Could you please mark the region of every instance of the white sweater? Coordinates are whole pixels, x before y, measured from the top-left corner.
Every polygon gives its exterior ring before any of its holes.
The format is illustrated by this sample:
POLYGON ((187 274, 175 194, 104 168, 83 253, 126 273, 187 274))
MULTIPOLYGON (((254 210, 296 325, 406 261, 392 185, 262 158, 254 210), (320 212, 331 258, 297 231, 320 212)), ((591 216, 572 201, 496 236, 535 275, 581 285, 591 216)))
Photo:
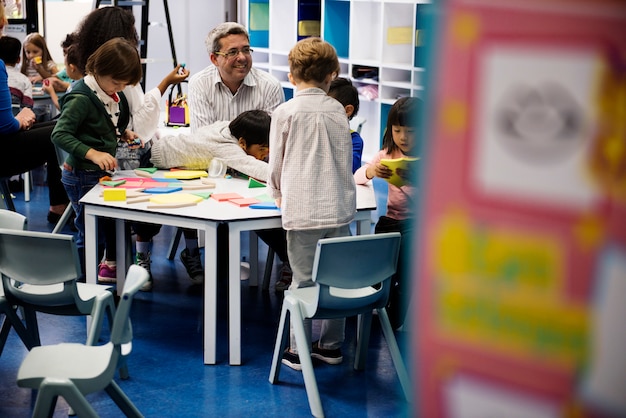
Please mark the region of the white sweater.
POLYGON ((212 158, 220 158, 231 168, 249 176, 265 182, 268 177, 268 164, 248 154, 239 146, 238 141, 229 131, 229 121, 218 121, 210 125, 200 128, 193 134, 168 135, 153 141, 151 161, 156 167, 165 169, 175 167, 184 167, 190 169, 207 169, 212 158))

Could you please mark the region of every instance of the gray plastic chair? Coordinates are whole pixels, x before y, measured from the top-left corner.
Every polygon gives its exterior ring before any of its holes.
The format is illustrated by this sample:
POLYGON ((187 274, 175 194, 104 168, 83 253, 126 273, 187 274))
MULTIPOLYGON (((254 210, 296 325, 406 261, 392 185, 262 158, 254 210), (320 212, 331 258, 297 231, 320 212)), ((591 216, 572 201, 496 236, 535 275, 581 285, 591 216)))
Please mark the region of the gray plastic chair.
POLYGON ((292 322, 306 390, 311 412, 316 418, 324 415, 310 354, 311 342, 305 332, 303 320, 308 318, 315 319, 326 319, 347 317, 359 315, 358 338, 354 369, 360 370, 364 369, 372 319, 372 313, 376 309, 405 397, 410 400, 411 392, 409 378, 385 308, 388 300, 391 283, 390 279, 396 270, 401 237, 400 233, 388 233, 321 239, 318 243, 314 260, 313 275, 314 286, 285 291, 278 331, 269 378, 270 383, 274 384, 278 382, 282 356, 289 339, 289 318, 292 322))
MULTIPOLYGON (((29 350, 35 345, 35 341, 29 333, 21 320, 17 314, 17 306, 10 304, 5 297, 2 286, 0 286, 0 313, 5 314, 0 323, 0 356, 2 352, 11 329, 13 327, 24 344, 29 350)), ((27 218, 19 213, 4 209, 0 209, 0 228, 22 230, 26 228, 27 218)))
MULTIPOLYGON (((36 312, 63 315, 92 315, 92 322, 87 339, 87 345, 93 345, 97 343, 105 316, 107 316, 111 325, 115 309, 114 299, 111 286, 76 282, 80 274, 79 254, 73 236, 43 232, 0 229, 0 270, 5 297, 13 305, 18 305, 36 312)), ((35 340, 36 345, 41 345, 35 314, 26 318, 26 326, 35 340)))
POLYGON ((18 372, 17 382, 18 386, 38 390, 32 417, 52 417, 59 396, 63 397, 79 417, 99 417, 96 412, 84 396, 104 389, 127 417, 143 417, 141 413, 113 379, 119 361, 122 355, 122 346, 132 342, 132 329, 129 317, 132 301, 135 294, 149 278, 149 273, 143 268, 132 264, 128 271, 120 301, 115 316, 110 341, 104 345, 94 346, 72 343, 36 347, 31 350, 22 363, 18 372))

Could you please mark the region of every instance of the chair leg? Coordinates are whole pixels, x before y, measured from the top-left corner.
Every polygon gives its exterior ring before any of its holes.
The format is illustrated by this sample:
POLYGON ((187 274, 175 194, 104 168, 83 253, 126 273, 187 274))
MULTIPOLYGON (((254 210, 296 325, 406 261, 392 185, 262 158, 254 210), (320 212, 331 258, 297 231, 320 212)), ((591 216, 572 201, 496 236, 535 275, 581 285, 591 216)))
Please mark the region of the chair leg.
POLYGON ((107 393, 120 409, 126 417, 132 417, 143 418, 142 414, 136 407, 128 397, 121 389, 113 379, 105 389, 107 393))
POLYGON ((11 327, 12 326, 28 350, 30 351, 35 345, 40 345, 31 331, 26 327, 24 325, 14 309, 11 309, 5 312, 6 318, 2 325, 2 328, 0 332, 0 354, 2 353, 2 349, 7 338, 11 327))
POLYGON ((52 417, 57 400, 59 396, 63 397, 67 402, 76 415, 81 417, 96 418, 99 416, 85 398, 71 381, 67 380, 62 381, 58 380, 50 381, 45 378, 39 389, 33 413, 33 417, 52 417))
POLYGON ((168 260, 173 260, 175 257, 178 246, 183 233, 183 229, 181 228, 177 228, 175 234, 170 243, 168 251, 168 257, 167 255, 168 260))
POLYGON ((6 209, 12 211, 16 211, 13 201, 8 182, 8 178, 0 179, 0 193, 2 196, 6 209))
POLYGON ((275 384, 278 382, 281 364, 282 355, 286 347, 289 336, 289 330, 287 318, 288 312, 289 311, 284 304, 283 304, 275 346, 269 378, 270 383, 275 384))
POLYGON ((296 340, 298 355, 300 360, 304 382, 311 413, 314 417, 324 417, 324 414, 314 372, 310 349, 311 344, 305 330, 302 316, 298 307, 295 307, 291 312, 292 325, 296 340))
POLYGON ((69 203, 64 212, 52 231, 52 233, 60 233, 70 219, 71 215, 73 211, 73 207, 69 203))
POLYGON ((272 269, 273 269, 273 265, 275 252, 271 247, 268 247, 268 251, 266 261, 263 281, 262 286, 262 290, 268 290, 270 282, 272 269))
POLYGON ((390 351, 391 356, 401 385, 406 399, 411 401, 412 397, 410 379, 403 360, 400 353, 399 347, 396 340, 394 332, 391 326, 389 318, 385 308, 377 309, 377 310, 384 336, 390 351))
POLYGON ((27 308, 23 308, 23 316, 26 324, 26 328, 32 340, 33 347, 36 346, 41 346, 40 336, 38 328, 38 324, 36 314, 34 310, 27 308))
POLYGON ((369 345, 369 340, 371 331, 372 313, 358 315, 357 338, 357 346, 355 355, 354 370, 363 370, 365 367, 367 352, 369 345))

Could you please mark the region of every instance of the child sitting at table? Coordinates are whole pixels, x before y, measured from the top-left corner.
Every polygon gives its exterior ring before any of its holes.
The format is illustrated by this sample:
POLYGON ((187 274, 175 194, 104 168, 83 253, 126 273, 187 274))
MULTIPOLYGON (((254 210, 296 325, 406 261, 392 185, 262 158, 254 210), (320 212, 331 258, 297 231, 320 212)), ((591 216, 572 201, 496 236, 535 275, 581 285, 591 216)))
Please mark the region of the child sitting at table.
MULTIPOLYGON (((65 71, 72 81, 80 80, 83 76, 77 66, 77 55, 76 53, 77 49, 76 45, 70 45, 66 50, 64 58, 65 64, 65 71)), ((60 110, 59 99, 57 93, 58 88, 63 82, 59 79, 55 77, 51 77, 44 80, 42 90, 47 93, 50 97, 57 110, 60 110)), ((68 83, 65 91, 66 93, 71 90, 72 84, 68 83)))
MULTIPOLYGON (((247 176, 266 182, 269 175, 267 159, 269 155, 269 139, 270 115, 262 110, 252 110, 243 112, 231 122, 225 121, 218 121, 199 129, 193 134, 167 135, 153 142, 151 162, 157 167, 164 168, 183 167, 189 169, 206 169, 213 158, 219 158, 230 168, 247 176)), ((283 265, 280 270, 278 281, 290 279, 291 274, 286 248, 286 239, 284 230, 279 229, 261 230, 255 231, 264 242, 275 251, 283 265)))
MULTIPOLYGON (((122 92, 127 85, 135 85, 142 79, 142 69, 138 51, 131 43, 121 38, 114 38, 104 44, 93 53, 87 61, 85 77, 75 83, 71 91, 63 97, 61 114, 52 133, 52 142, 70 154, 63 166, 62 181, 76 215, 75 224, 78 231, 76 244, 82 256, 80 260, 84 263, 85 228, 83 206, 79 201, 89 190, 118 166, 115 156, 118 140, 133 141, 138 135, 127 129, 130 119, 130 110, 125 96, 122 92)), ((104 237, 114 231, 113 220, 106 218, 99 224, 102 232, 97 236, 104 237)), ((105 241, 100 240, 102 247, 105 241)))
POLYGON ((22 47, 21 42, 16 38, 8 36, 2 36, 0 39, 0 57, 6 66, 8 77, 8 83, 11 95, 14 114, 17 114, 21 108, 27 107, 32 109, 34 104, 32 89, 32 85, 29 79, 16 68, 16 65, 20 63, 20 54, 22 47))
POLYGON ((28 35, 23 42, 23 48, 21 72, 26 75, 33 84, 41 82, 44 79, 52 76, 58 72, 58 68, 49 51, 45 40, 41 35, 35 32, 28 35))

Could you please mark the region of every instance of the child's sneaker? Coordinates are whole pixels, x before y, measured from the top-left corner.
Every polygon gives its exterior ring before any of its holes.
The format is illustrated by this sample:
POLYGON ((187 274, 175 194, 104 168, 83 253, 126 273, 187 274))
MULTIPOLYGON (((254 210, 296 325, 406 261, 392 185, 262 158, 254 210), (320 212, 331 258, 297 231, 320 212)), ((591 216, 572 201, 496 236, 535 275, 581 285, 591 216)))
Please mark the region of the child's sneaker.
POLYGON ((311 357, 315 358, 324 362, 328 364, 335 365, 342 363, 343 357, 340 349, 324 349, 319 347, 319 342, 317 341, 313 343, 311 354, 311 357))
POLYGON ((289 264, 288 263, 284 263, 279 271, 279 275, 278 279, 275 284, 275 292, 283 292, 288 289, 291 284, 293 274, 289 264))
POLYGON ((292 369, 297 371, 301 371, 302 369, 300 361, 298 354, 291 353, 288 348, 284 351, 282 359, 282 364, 286 365, 292 369))
POLYGON ((147 270, 150 276, 148 281, 144 283, 144 285, 140 289, 140 291, 151 291, 153 286, 153 281, 150 267, 151 263, 150 253, 136 252, 136 264, 141 267, 147 270))
POLYGON ((117 277, 117 270, 115 265, 110 265, 104 262, 99 265, 98 276, 98 281, 102 283, 116 283, 117 277))

